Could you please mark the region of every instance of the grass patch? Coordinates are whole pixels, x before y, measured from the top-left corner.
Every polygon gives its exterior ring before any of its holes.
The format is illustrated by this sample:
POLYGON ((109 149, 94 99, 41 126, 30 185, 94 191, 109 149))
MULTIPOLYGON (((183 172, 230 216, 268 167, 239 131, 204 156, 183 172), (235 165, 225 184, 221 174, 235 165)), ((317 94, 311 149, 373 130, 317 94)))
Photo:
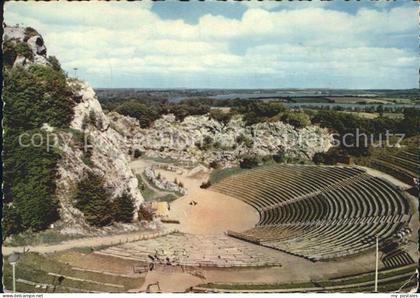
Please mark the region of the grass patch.
POLYGON ((163 157, 165 158, 159 157, 151 157, 143 156, 142 159, 146 160, 150 160, 159 163, 165 163, 172 164, 176 164, 177 161, 169 157, 163 157))
POLYGON ((248 169, 243 169, 239 167, 231 167, 233 168, 216 169, 211 172, 209 179, 212 185, 213 185, 221 181, 226 178, 240 173, 247 170, 248 169))
POLYGON ((142 194, 145 201, 148 202, 154 201, 167 202, 171 202, 183 195, 176 193, 171 193, 164 191, 160 190, 156 190, 148 185, 142 175, 136 175, 138 182, 139 188, 142 194), (164 195, 160 194, 160 193, 164 192, 165 194, 164 195))
POLYGON ((173 201, 179 198, 182 195, 174 194, 168 194, 164 196, 159 198, 158 200, 164 202, 168 202, 168 203, 173 201))
POLYGON ((136 176, 138 180, 138 186, 141 193, 143 197, 146 202, 151 201, 153 201, 156 196, 157 196, 157 192, 153 189, 145 182, 144 181, 142 175, 138 174, 140 175, 136 175, 136 176))

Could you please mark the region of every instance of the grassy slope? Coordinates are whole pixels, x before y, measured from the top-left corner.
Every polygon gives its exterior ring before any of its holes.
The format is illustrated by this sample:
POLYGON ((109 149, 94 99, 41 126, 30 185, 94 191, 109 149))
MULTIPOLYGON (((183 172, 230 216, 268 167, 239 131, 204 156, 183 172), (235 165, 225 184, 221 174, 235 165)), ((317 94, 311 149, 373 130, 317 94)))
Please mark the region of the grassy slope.
MULTIPOLYGON (((144 282, 144 278, 132 278, 120 276, 104 274, 97 272, 87 272, 72 269, 69 265, 59 262, 50 257, 34 253, 27 253, 22 256, 16 266, 16 278, 36 283, 53 285, 55 287, 42 288, 33 286, 19 282, 16 283, 17 291, 28 292, 57 292, 88 291, 115 292, 126 291, 133 288, 138 288, 144 282), (48 273, 58 274, 65 277, 60 283, 59 277, 48 273), (114 285, 121 285, 122 287, 112 286, 114 285)), ((11 266, 6 261, 4 264, 4 286, 8 289, 12 289, 12 271, 11 266)))

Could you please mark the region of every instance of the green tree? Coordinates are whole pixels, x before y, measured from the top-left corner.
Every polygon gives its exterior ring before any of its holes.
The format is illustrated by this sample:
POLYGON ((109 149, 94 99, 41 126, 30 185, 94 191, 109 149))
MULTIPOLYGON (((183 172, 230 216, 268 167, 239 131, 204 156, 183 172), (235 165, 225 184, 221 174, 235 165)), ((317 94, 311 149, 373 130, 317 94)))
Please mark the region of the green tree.
POLYGON ((297 128, 303 128, 307 126, 311 123, 309 115, 302 111, 289 111, 285 113, 284 113, 281 118, 282 121, 291 125, 297 128))
POLYGON ((21 224, 21 220, 16 207, 12 204, 3 204, 2 230, 3 241, 4 240, 5 240, 8 236, 19 233, 22 229, 21 224))
POLYGON ((25 137, 21 138, 10 129, 5 130, 4 137, 3 168, 4 182, 3 186, 4 196, 4 202, 8 203, 12 202, 21 221, 20 226, 24 229, 30 229, 36 231, 44 229, 58 219, 58 204, 55 196, 57 168, 57 162, 60 157, 55 148, 47 147, 46 141, 47 135, 44 131, 40 130, 27 131, 25 137), (32 136, 37 136, 37 140, 45 143, 35 144, 31 141, 32 136))
POLYGON ((159 111, 155 106, 149 105, 149 106, 145 104, 132 101, 128 101, 123 103, 116 108, 115 111, 123 115, 129 116, 135 118, 139 121, 139 125, 143 128, 149 127, 154 121, 160 117, 159 111))
POLYGON ((113 202, 114 220, 118 222, 128 223, 132 222, 134 214, 135 209, 134 202, 133 198, 128 194, 127 193, 123 193, 122 195, 115 198, 113 202))
POLYGON ((233 115, 233 113, 231 112, 225 112, 219 109, 212 109, 209 114, 210 118, 215 120, 219 122, 224 126, 226 126, 230 121, 233 115))
POLYGON ((103 178, 96 174, 89 172, 86 177, 79 182, 77 186, 77 190, 74 199, 75 207, 82 211, 87 222, 91 225, 100 227, 103 226, 108 225, 113 221, 112 204, 110 200, 110 194, 104 186, 104 182, 103 178))

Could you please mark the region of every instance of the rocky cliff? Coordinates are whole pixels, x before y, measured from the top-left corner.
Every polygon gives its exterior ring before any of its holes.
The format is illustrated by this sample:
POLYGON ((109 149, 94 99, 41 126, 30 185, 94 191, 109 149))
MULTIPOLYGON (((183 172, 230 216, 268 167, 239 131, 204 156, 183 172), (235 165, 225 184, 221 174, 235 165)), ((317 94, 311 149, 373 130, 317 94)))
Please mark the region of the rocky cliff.
MULTIPOLYGON (((134 201, 137 209, 144 200, 138 188, 138 182, 129 166, 129 156, 124 148, 119 147, 125 143, 122 136, 110 126, 110 122, 102 110, 93 90, 88 83, 72 78, 67 78, 67 85, 72 92, 70 96, 74 103, 74 116, 68 129, 58 129, 45 122, 42 128, 57 139, 61 158, 58 163, 58 177, 56 183, 56 196, 59 201, 62 233, 79 233, 94 232, 96 231, 87 225, 83 218, 83 214, 77 209, 73 207, 72 201, 77 182, 83 177, 86 171, 93 171, 103 177, 107 188, 113 198, 120 195, 124 192, 130 194, 134 201)), ((47 51, 42 37, 33 28, 11 27, 4 27, 3 50, 8 56, 4 58, 13 68, 18 67, 27 68, 34 64, 38 64, 54 68, 53 60, 47 57, 47 51)))
POLYGON ((283 152, 285 156, 290 158, 311 159, 316 152, 325 152, 331 147, 332 137, 328 130, 315 126, 310 126, 301 129, 297 129, 290 125, 279 121, 262 123, 247 126, 240 115, 235 116, 230 122, 225 125, 208 117, 208 115, 186 117, 183 121, 177 121, 173 115, 165 115, 159 119, 148 129, 141 129, 135 119, 123 116, 113 112, 109 114, 111 126, 126 136, 125 149, 139 150, 151 157, 171 158, 180 161, 184 161, 188 163, 203 163, 208 165, 214 160, 225 166, 237 165, 239 159, 246 155, 265 156, 283 152))

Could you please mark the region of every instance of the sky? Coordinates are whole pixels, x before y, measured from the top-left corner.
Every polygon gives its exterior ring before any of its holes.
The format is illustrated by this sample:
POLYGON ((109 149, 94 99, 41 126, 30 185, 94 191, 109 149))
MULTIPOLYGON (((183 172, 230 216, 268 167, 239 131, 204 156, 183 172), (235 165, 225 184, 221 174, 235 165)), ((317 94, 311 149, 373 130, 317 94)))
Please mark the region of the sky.
POLYGON ((410 0, 388 1, 341 1, 222 1, 214 0, 186 2, 171 0, 153 2, 144 0, 139 2, 5 2, 4 18, 7 25, 33 26, 43 37, 49 54, 56 56, 69 75, 74 75, 76 67, 78 77, 88 81, 96 88, 314 88, 379 89, 418 88, 419 63, 418 48, 418 2, 410 0))

